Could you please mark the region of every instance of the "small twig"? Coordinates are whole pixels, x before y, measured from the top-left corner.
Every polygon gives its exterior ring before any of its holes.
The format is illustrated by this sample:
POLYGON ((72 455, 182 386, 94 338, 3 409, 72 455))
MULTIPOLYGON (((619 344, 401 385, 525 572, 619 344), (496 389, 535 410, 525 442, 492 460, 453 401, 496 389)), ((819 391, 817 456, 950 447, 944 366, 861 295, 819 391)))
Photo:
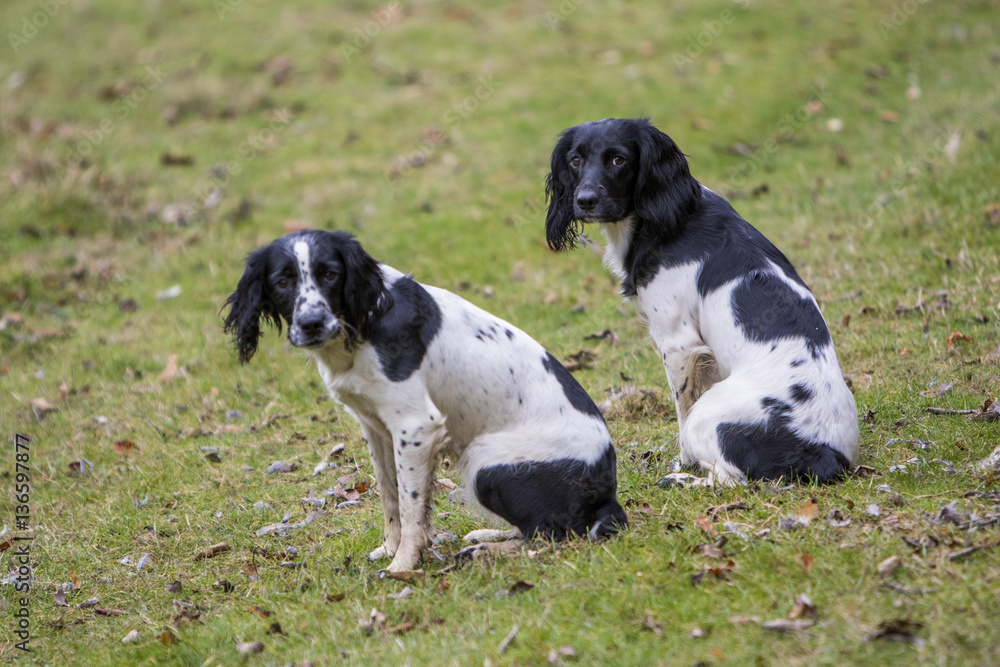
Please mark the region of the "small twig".
POLYGON ((939 415, 969 415, 978 413, 978 410, 958 410, 930 407, 926 407, 926 411, 932 414, 939 415))
POLYGON ((499 645, 498 650, 501 655, 504 655, 508 649, 510 645, 514 640, 519 630, 519 625, 515 624, 511 630, 505 638, 499 645))

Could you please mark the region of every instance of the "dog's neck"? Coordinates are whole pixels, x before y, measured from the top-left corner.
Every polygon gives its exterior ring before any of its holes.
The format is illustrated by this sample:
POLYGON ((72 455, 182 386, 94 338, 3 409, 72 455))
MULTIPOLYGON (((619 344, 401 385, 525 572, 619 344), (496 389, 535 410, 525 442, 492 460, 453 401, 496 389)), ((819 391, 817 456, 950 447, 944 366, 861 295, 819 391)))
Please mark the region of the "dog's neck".
POLYGON ((599 223, 608 244, 604 252, 603 260, 606 267, 623 281, 627 278, 628 272, 625 262, 631 240, 635 227, 635 220, 632 215, 622 220, 614 222, 605 222, 599 223))
POLYGON ((341 335, 322 347, 314 350, 305 350, 306 355, 316 363, 324 380, 329 386, 330 380, 347 372, 353 367, 355 359, 356 349, 347 350, 341 335))

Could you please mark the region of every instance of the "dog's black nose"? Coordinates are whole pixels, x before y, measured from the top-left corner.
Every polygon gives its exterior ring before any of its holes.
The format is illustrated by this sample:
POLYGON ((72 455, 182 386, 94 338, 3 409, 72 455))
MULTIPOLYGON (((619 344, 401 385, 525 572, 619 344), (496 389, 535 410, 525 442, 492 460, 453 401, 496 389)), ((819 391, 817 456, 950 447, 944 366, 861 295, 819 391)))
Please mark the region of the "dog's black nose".
POLYGON ((299 328, 304 335, 308 337, 313 337, 322 333, 325 326, 325 318, 322 316, 299 320, 298 324, 299 328))
POLYGON ((596 192, 591 190, 578 192, 576 196, 576 202, 581 209, 589 211, 597 205, 598 201, 598 196, 596 192))

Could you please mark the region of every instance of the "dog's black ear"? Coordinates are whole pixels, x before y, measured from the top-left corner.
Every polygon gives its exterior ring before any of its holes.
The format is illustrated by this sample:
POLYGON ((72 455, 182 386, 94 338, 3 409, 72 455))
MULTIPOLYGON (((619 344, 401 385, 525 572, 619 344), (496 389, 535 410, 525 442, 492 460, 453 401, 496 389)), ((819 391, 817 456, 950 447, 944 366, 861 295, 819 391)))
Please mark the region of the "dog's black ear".
POLYGON ((281 332, 282 327, 280 318, 272 301, 268 298, 267 275, 271 245, 254 252, 248 256, 244 273, 240 280, 236 289, 227 299, 223 307, 231 307, 224 322, 224 332, 232 335, 233 342, 238 351, 240 364, 247 363, 255 354, 261 335, 261 318, 271 322, 281 332))
POLYGON ((342 315, 350 326, 345 328, 345 345, 349 350, 360 340, 367 339, 371 333, 372 326, 392 304, 391 296, 385 286, 384 276, 379 265, 350 234, 335 232, 337 245, 343 261, 345 274, 343 282, 342 301, 344 311, 342 315))
POLYGON ((667 231, 672 234, 682 226, 685 218, 692 210, 700 195, 700 184, 691 176, 686 158, 674 141, 667 135, 659 130, 644 118, 637 121, 636 133, 639 152, 639 161, 634 196, 634 204, 637 215, 641 218, 667 227, 667 231))
POLYGON ((553 151, 551 158, 551 172, 547 175, 545 185, 547 198, 549 203, 546 221, 546 234, 549 247, 556 252, 574 247, 580 226, 575 218, 573 200, 575 188, 575 182, 566 159, 574 141, 575 128, 570 128, 562 134, 553 151))

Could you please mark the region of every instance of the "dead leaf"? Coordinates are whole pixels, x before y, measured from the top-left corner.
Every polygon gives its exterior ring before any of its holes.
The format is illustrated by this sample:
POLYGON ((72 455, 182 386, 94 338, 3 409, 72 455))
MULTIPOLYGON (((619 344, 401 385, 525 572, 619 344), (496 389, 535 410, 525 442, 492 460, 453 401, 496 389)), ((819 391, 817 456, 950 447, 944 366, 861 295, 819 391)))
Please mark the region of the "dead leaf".
POLYGON ((898 618, 885 621, 880 623, 877 631, 866 636, 865 641, 880 640, 885 640, 906 643, 923 644, 926 642, 921 638, 917 637, 915 633, 923 627, 923 623, 907 619, 898 618))
POLYGON ((126 440, 119 440, 112 444, 112 450, 119 455, 126 457, 134 451, 139 449, 132 441, 126 440))
POLYGON ((274 612, 266 610, 259 606, 255 605, 249 609, 250 612, 255 614, 265 619, 269 618, 274 615, 274 612))
POLYGON ((265 649, 264 644, 258 641, 254 641, 252 642, 236 642, 235 647, 238 653, 242 655, 261 654, 265 649))
POLYGON ((889 110, 881 110, 878 115, 880 120, 884 122, 891 123, 898 122, 899 118, 899 114, 897 112, 889 110))
POLYGON ((117 609, 105 608, 98 606, 94 606, 94 612, 99 615, 104 616, 123 616, 127 614, 125 611, 117 609))
POLYGON ((369 619, 361 619, 358 621, 361 626, 363 631, 366 635, 370 635, 377 628, 384 626, 387 619, 386 614, 374 608, 371 611, 369 619))
POLYGON ((223 553, 225 553, 231 550, 231 546, 224 542, 222 542, 206 547, 205 547, 196 555, 195 560, 199 560, 208 558, 212 558, 223 553))
POLYGON ((797 599, 795 605, 788 615, 789 620, 794 620, 804 618, 815 619, 819 616, 817 607, 812 603, 810 598, 805 594, 801 594, 797 599))
POLYGON ((893 555, 880 562, 877 566, 877 571, 880 576, 884 578, 890 577, 902 564, 902 559, 897 555, 893 555))
POLYGON ((652 631, 654 634, 659 635, 663 633, 663 627, 661 623, 654 618, 651 611, 647 611, 644 623, 645 629, 652 631))
POLYGON ((171 354, 168 358, 166 366, 164 370, 159 377, 159 381, 162 383, 166 383, 172 381, 178 373, 178 354, 171 354))
POLYGON ((520 580, 512 585, 509 590, 508 593, 513 596, 514 595, 525 592, 535 587, 534 585, 524 581, 520 580))
POLYGON ((705 573, 720 579, 727 580, 735 567, 735 561, 729 560, 720 565, 712 564, 707 564, 703 567, 705 573))
POLYGON ((83 601, 77 605, 77 608, 82 609, 86 609, 95 607, 100 601, 98 597, 93 597, 83 601))
POLYGON ((601 331, 592 333, 584 336, 584 340, 609 340, 613 346, 618 343, 619 339, 618 335, 608 328, 601 331))
POLYGON ((189 155, 166 152, 160 155, 160 164, 167 166, 192 166, 194 163, 194 158, 189 155))
POLYGON ((712 524, 712 520, 709 516, 703 515, 699 515, 695 520, 695 522, 705 535, 711 538, 717 538, 719 534, 715 527, 712 524))
POLYGON ((388 572, 385 578, 410 583, 423 579, 426 574, 422 568, 417 570, 408 570, 396 572, 388 572))
POLYGON ((181 592, 182 588, 182 584, 178 579, 166 585, 165 590, 168 593, 175 594, 181 592))
POLYGON ((975 339, 967 335, 962 333, 956 329, 949 335, 945 342, 947 351, 953 351, 957 342, 962 342, 969 343, 975 345, 975 339))
POLYGON ((818 502, 815 498, 811 498, 802 504, 799 513, 799 517, 807 524, 817 517, 818 513, 818 502))
POLYGON ((54 604, 58 607, 70 607, 66 600, 66 592, 62 586, 60 586, 55 595, 54 604))
POLYGON ((813 567, 814 562, 814 558, 813 554, 809 553, 800 554, 798 558, 804 569, 807 574, 811 574, 813 567))
POLYGON ((403 634, 412 630, 418 627, 418 625, 415 621, 409 620, 397 625, 387 627, 386 630, 387 634, 403 634))
POLYGON ((570 645, 563 645, 556 649, 553 649, 548 652, 547 661, 551 664, 558 664, 560 657, 572 658, 576 658, 577 654, 574 648, 570 645))
POLYGON ((30 400, 30 405, 37 421, 42 422, 50 413, 58 410, 58 407, 52 404, 45 399, 39 397, 30 400))
POLYGON ((121 642, 124 644, 128 644, 137 643, 141 641, 140 633, 136 629, 132 629, 122 638, 121 642))
POLYGON ((717 506, 713 506, 706 509, 705 512, 708 516, 713 518, 717 515, 731 512, 737 510, 746 510, 753 509, 744 502, 741 501, 717 506))
POLYGON ((169 645, 177 644, 178 640, 175 634, 168 628, 164 630, 158 637, 159 641, 164 644, 169 645))
POLYGON ((339 602, 345 599, 346 595, 345 593, 338 593, 336 594, 327 594, 323 597, 328 603, 333 602, 339 602))
POLYGON ((69 576, 74 586, 74 590, 81 590, 81 584, 79 579, 75 571, 71 571, 69 576))

